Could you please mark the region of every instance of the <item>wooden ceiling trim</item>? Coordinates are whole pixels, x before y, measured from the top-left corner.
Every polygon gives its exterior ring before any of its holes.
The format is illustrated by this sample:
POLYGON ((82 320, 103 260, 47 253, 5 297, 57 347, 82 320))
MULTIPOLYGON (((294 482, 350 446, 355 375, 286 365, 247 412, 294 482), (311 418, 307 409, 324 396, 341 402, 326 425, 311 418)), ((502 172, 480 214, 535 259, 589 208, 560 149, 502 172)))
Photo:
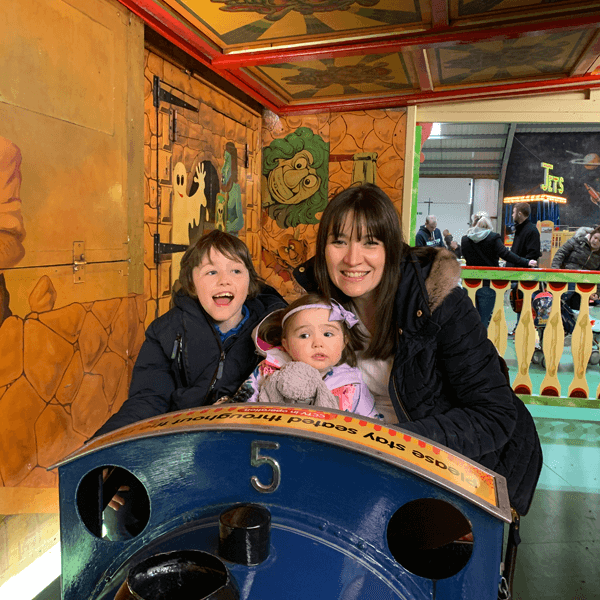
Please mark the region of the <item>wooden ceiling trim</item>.
POLYGON ((230 80, 234 80, 242 85, 256 89, 257 87, 260 89, 262 97, 270 102, 270 106, 267 107, 274 112, 277 112, 289 102, 289 99, 280 95, 267 86, 262 81, 258 81, 256 76, 251 72, 240 69, 228 71, 226 77, 230 80))
POLYGON ((448 0, 431 0, 432 29, 438 29, 448 27, 450 23, 449 18, 449 11, 448 0))
POLYGON ((273 102, 272 98, 262 93, 267 91, 255 82, 249 85, 240 79, 238 73, 219 69, 214 67, 207 58, 205 51, 205 44, 201 38, 178 20, 173 17, 166 11, 155 4, 153 0, 120 0, 118 1, 138 16, 150 27, 162 36, 218 75, 228 80, 249 96, 267 108, 275 112, 279 111, 281 107, 281 102, 273 102))
POLYGON ((487 100, 515 96, 544 95, 600 88, 600 76, 583 77, 546 81, 524 82, 494 86, 488 86, 423 93, 417 93, 374 98, 356 98, 351 100, 308 104, 292 104, 281 108, 277 111, 279 115, 298 114, 310 114, 327 111, 334 112, 402 107, 420 104, 430 104, 454 101, 466 101, 487 100))
POLYGON ((582 76, 592 71, 597 61, 600 54, 600 32, 598 29, 592 38, 585 50, 581 55, 579 59, 573 67, 570 73, 570 77, 582 76))
POLYGON ((217 68, 236 68, 247 66, 300 62, 358 55, 394 53, 410 46, 428 47, 441 47, 509 39, 538 35, 544 33, 564 32, 572 30, 587 29, 600 26, 600 10, 594 14, 564 19, 504 26, 496 25, 489 28, 458 31, 454 28, 416 35, 400 35, 390 38, 352 43, 342 42, 325 46, 300 47, 292 49, 277 49, 266 51, 230 54, 214 57, 211 64, 217 68))
POLYGON ((428 59, 424 49, 417 47, 411 47, 409 51, 412 62, 415 69, 421 91, 433 91, 434 86, 428 59))
POLYGON ((148 25, 167 39, 187 51, 181 44, 184 44, 195 52, 194 58, 206 66, 211 66, 210 60, 221 52, 218 48, 210 44, 187 24, 177 18, 153 0, 118 0, 122 4, 143 20, 148 25))

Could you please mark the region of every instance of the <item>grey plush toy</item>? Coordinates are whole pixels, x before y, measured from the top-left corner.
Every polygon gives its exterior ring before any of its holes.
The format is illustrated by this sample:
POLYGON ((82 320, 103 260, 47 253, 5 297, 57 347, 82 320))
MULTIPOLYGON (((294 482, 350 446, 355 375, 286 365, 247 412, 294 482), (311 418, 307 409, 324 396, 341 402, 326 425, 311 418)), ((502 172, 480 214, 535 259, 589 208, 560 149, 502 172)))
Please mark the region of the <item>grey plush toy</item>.
POLYGON ((326 386, 319 371, 306 363, 294 361, 285 365, 279 370, 271 374, 260 389, 258 401, 266 403, 303 403, 316 406, 335 409, 339 408, 338 400, 326 386))

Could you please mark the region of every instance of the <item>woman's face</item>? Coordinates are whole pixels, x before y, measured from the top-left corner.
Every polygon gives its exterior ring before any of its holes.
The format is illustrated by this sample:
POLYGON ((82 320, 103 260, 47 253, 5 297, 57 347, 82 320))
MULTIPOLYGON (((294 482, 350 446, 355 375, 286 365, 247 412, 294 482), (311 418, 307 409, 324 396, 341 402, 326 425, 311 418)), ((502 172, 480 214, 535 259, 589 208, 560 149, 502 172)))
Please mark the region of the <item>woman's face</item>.
POLYGON ((589 240, 591 246, 594 251, 600 249, 600 233, 595 233, 594 235, 590 236, 589 240))
POLYGON ((385 266, 385 248, 383 242, 375 238, 369 238, 364 224, 359 230, 358 226, 353 227, 354 221, 354 213, 348 213, 341 232, 336 239, 330 232, 325 249, 325 256, 328 273, 332 283, 342 292, 352 298, 371 299, 374 292, 381 282, 385 266), (361 234, 359 240, 357 234, 358 230, 361 234))

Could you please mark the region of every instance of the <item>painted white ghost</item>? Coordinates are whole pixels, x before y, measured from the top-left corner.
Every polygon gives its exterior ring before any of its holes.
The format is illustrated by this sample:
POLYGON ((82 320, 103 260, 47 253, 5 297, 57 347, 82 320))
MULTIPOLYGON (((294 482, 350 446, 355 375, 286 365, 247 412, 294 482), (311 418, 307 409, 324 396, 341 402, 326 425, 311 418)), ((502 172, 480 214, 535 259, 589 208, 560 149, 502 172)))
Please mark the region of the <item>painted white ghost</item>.
MULTIPOLYGON (((188 226, 196 227, 200 221, 201 207, 204 207, 205 219, 209 220, 205 190, 205 180, 206 174, 201 163, 197 164, 194 180, 198 185, 193 194, 188 197, 187 172, 183 163, 177 162, 173 170, 172 180, 173 190, 172 217, 172 226, 171 243, 182 244, 190 244, 188 226)), ((182 252, 172 255, 172 284, 178 277, 182 252)))

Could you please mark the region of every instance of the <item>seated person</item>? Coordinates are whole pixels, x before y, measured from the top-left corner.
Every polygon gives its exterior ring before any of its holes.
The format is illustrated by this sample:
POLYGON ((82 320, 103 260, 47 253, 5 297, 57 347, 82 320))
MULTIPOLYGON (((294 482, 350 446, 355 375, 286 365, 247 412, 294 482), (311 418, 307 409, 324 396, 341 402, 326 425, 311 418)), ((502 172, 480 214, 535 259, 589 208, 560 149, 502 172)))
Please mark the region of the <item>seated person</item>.
POLYGON ((236 236, 214 229, 203 236, 186 251, 181 261, 180 281, 182 288, 174 297, 174 307, 150 324, 133 370, 129 396, 119 411, 115 414, 96 432, 94 437, 141 420, 169 412, 214 404, 220 397, 232 395, 255 368, 259 360, 254 350, 252 331, 264 317, 274 310, 285 306, 285 302, 275 290, 263 284, 255 271, 248 248, 236 236))
POLYGON ((403 243, 399 215, 393 203, 381 188, 371 184, 362 184, 342 191, 329 201, 321 217, 317 236, 315 257, 293 271, 298 283, 309 292, 317 291, 327 298, 334 298, 358 317, 366 348, 358 358, 359 367, 375 400, 377 412, 384 414, 386 422, 445 446, 505 476, 512 507, 523 516, 529 509, 542 465, 542 451, 533 419, 522 401, 512 390, 505 364, 490 340, 465 290, 459 287, 460 267, 454 256, 443 248, 411 248, 403 243))
POLYGON ((316 294, 308 294, 298 299, 283 310, 278 311, 264 321, 258 329, 256 341, 257 352, 267 357, 258 366, 244 385, 251 394, 249 401, 284 403, 304 403, 356 413, 363 416, 378 418, 373 398, 363 380, 360 372, 356 367, 356 357, 354 349, 361 344, 351 334, 351 329, 358 321, 352 312, 346 310, 335 301, 329 301, 316 294))

